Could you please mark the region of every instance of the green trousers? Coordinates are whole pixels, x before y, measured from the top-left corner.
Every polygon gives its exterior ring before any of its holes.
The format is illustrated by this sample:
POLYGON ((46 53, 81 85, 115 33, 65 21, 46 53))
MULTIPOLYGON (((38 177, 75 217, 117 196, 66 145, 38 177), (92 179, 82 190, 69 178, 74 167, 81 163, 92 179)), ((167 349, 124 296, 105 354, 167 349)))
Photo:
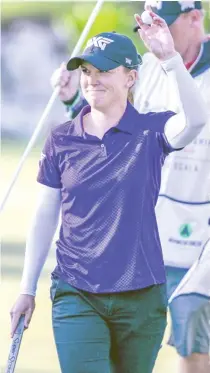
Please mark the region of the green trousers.
POLYGON ((120 293, 98 294, 94 294, 73 288, 68 284, 57 278, 52 280, 51 292, 52 308, 52 318, 55 341, 61 369, 61 373, 151 373, 153 369, 158 352, 160 348, 166 324, 167 301, 165 284, 155 285, 144 289, 120 293))

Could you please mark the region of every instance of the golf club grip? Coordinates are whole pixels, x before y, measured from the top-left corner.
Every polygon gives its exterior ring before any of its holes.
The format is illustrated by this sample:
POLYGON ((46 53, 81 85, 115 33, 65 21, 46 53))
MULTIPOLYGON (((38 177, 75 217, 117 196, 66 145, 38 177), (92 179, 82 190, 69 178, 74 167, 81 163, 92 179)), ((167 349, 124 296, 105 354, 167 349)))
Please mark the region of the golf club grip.
POLYGON ((24 321, 25 317, 26 316, 22 315, 19 320, 18 324, 13 337, 9 355, 7 363, 7 365, 5 373, 12 373, 14 372, 17 359, 21 342, 24 330, 24 321))

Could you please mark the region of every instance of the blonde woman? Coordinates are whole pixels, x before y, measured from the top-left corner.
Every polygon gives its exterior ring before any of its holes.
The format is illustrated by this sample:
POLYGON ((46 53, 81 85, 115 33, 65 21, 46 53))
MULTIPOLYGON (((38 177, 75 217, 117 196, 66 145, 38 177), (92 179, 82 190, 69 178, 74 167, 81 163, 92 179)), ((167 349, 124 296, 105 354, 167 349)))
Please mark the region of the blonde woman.
POLYGON ((165 330, 167 305, 164 267, 155 214, 155 206, 160 188, 161 170, 164 160, 168 154, 185 146, 205 126, 206 116, 205 107, 191 77, 184 67, 181 57, 175 50, 171 35, 166 24, 162 19, 151 12, 154 24, 151 28, 143 24, 139 15, 136 19, 141 28, 141 36, 147 45, 160 61, 166 72, 175 75, 184 109, 180 114, 169 112, 139 114, 128 101, 128 95, 137 78, 137 70, 141 60, 133 43, 128 37, 115 33, 101 33, 90 40, 82 55, 75 57, 68 62, 68 70, 81 69, 80 83, 83 94, 88 103, 74 120, 65 123, 55 128, 47 140, 40 163, 38 178, 40 185, 40 200, 27 245, 21 293, 11 312, 13 334, 21 313, 26 314, 25 327, 29 324, 35 305, 35 297, 38 278, 44 263, 57 225, 60 208, 63 213, 57 249, 57 265, 52 274, 51 299, 54 335, 62 373, 148 373, 152 372, 165 330), (189 104, 194 107, 194 116, 189 109, 189 104))

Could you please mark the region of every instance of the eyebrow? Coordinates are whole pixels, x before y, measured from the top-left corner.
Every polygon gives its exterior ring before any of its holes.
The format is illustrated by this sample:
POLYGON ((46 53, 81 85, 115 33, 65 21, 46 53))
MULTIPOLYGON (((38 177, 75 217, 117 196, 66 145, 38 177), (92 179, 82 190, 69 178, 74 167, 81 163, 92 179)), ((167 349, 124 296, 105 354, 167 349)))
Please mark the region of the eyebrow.
MULTIPOLYGON (((81 70, 82 68, 87 70, 90 71, 90 69, 88 68, 89 67, 83 64, 81 64, 80 66, 81 70)), ((115 70, 117 69, 110 69, 112 70, 108 70, 107 72, 112 73, 112 74, 117 72, 115 70)), ((95 68, 99 71, 104 71, 102 70, 95 68)))
MULTIPOLYGON (((84 69, 90 71, 92 70, 87 66, 83 64, 81 64, 80 67, 82 69, 84 69)), ((95 68, 96 70, 101 71, 99 69, 95 68)), ((94 66, 93 65, 93 67, 94 67, 94 66)))

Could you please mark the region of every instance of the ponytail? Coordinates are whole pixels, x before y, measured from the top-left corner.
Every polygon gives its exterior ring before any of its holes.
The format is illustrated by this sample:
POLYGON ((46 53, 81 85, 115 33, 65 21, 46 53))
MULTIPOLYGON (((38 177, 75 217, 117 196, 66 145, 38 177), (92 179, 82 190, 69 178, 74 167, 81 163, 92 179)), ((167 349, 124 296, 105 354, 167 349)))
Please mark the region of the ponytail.
POLYGON ((128 100, 133 106, 134 104, 134 97, 133 93, 131 89, 129 89, 128 94, 128 100))

